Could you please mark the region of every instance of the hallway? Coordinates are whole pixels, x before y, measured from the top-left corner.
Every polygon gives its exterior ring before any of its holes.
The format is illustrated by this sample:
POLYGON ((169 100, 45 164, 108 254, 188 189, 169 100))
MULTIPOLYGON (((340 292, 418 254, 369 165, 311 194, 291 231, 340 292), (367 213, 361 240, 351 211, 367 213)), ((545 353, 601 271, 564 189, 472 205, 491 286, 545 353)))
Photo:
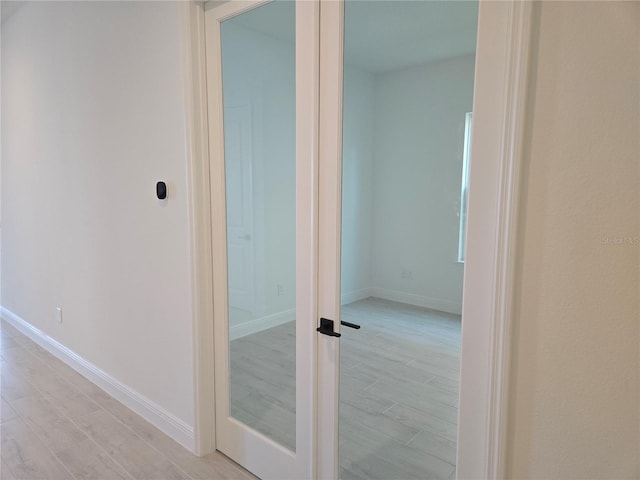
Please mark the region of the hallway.
POLYGON ((1 413, 1 471, 3 480, 133 479, 176 480, 250 479, 255 478, 218 452, 200 458, 195 456, 140 417, 23 335, 3 320, 0 329, 1 343, 0 351, 2 372, 0 388, 2 398, 1 413))

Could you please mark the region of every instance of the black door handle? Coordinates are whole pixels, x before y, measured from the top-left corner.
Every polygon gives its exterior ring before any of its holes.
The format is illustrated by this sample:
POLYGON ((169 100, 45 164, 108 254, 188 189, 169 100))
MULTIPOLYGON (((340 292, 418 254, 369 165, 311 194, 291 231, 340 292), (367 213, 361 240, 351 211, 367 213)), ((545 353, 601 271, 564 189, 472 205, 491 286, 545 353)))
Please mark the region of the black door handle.
POLYGON ((355 329, 360 329, 361 327, 361 326, 356 324, 344 321, 341 321, 341 325, 349 327, 355 329))
MULTIPOLYGON (((334 332, 333 328, 334 324, 334 321, 326 318, 320 318, 320 326, 317 331, 325 335, 336 337, 341 337, 342 334, 334 332)), ((344 321, 341 321, 340 324, 350 328, 356 329, 360 329, 362 327, 356 324, 344 321)))
POLYGON ((316 330, 325 335, 336 337, 341 337, 341 334, 334 332, 333 328, 334 324, 333 320, 328 319, 324 318, 320 318, 320 327, 316 330))

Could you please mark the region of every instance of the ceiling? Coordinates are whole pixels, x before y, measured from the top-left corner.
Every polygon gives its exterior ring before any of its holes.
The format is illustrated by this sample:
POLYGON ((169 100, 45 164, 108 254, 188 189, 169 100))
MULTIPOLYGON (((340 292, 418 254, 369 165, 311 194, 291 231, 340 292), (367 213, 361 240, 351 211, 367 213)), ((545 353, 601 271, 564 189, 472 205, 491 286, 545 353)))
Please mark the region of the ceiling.
MULTIPOLYGON (((478 6, 478 1, 388 0, 352 0, 345 3, 345 63, 372 73, 379 73, 406 68, 475 52, 478 6)), ((252 30, 292 43, 294 36, 294 3, 287 0, 277 0, 228 20, 252 30)))
MULTIPOLYGON (((345 63, 372 73, 379 73, 406 68, 475 52, 478 5, 478 1, 436 0, 347 0, 345 8, 345 63)), ((289 0, 277 0, 244 13, 227 21, 293 44, 294 34, 294 3, 289 0)), ((0 6, 3 22, 25 3, 2 0, 0 6)))

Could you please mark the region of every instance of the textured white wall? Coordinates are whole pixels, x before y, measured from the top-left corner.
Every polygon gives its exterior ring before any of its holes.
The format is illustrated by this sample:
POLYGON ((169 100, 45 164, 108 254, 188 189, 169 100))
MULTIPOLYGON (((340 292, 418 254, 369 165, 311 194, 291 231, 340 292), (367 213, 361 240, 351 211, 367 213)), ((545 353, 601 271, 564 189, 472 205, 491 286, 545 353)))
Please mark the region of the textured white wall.
POLYGON ((474 56, 464 56, 418 67, 377 75, 375 83, 375 129, 373 187, 372 282, 378 293, 399 292, 410 295, 407 299, 438 309, 461 313, 463 267, 457 260, 460 196, 465 114, 472 109, 474 71, 474 56), (402 272, 410 271, 410 278, 403 278, 402 272))
POLYGON ((515 331, 509 477, 514 478, 586 479, 639 478, 640 283, 639 260, 640 56, 640 4, 636 2, 542 2, 538 7, 530 108, 529 145, 525 166, 518 311, 515 331))
POLYGON ((2 305, 186 423, 193 425, 193 390, 192 325, 187 194, 182 27, 179 2, 27 2, 2 24, 2 305), (155 196, 155 181, 166 180, 170 186, 168 202, 161 204, 155 196), (63 307, 64 324, 56 324, 55 307, 63 307))

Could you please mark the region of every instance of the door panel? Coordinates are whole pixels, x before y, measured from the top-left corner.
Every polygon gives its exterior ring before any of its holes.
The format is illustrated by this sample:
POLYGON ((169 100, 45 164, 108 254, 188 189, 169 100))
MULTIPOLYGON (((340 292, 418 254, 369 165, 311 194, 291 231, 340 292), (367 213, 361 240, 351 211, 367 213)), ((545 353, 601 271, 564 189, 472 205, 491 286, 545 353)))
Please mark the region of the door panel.
POLYGON ((311 443, 315 433, 312 406, 314 387, 314 283, 312 231, 316 206, 315 189, 310 188, 315 157, 313 153, 316 125, 308 114, 301 119, 299 112, 317 111, 316 96, 317 82, 309 81, 309 60, 317 46, 318 3, 310 2, 297 6, 292 1, 236 2, 209 6, 206 15, 208 77, 216 80, 210 84, 209 103, 213 224, 226 227, 213 230, 216 412, 216 448, 262 478, 311 478, 313 466, 311 443), (295 27, 299 22, 307 26, 304 30, 295 27))
POLYGON ((320 316, 360 325, 360 330, 335 326, 341 337, 321 339, 319 349, 321 441, 325 446, 320 454, 321 478, 361 479, 412 478, 450 479, 455 473, 463 263, 458 262, 461 187, 465 116, 472 108, 478 2, 352 1, 322 3, 321 34, 321 97, 334 100, 320 106, 320 316))
POLYGON ((232 417, 291 451, 295 451, 295 283, 296 242, 295 237, 295 49, 294 41, 295 13, 294 2, 273 2, 224 20, 221 25, 226 193, 228 290, 230 339, 229 350, 230 413, 232 417), (258 279, 264 299, 261 305, 247 305, 253 291, 251 272, 256 271, 251 250, 255 250, 261 260, 261 274, 258 279), (255 128, 250 129, 249 110, 232 106, 238 98, 247 98, 254 106, 255 128), (280 39, 264 32, 272 21, 280 24, 280 39))

